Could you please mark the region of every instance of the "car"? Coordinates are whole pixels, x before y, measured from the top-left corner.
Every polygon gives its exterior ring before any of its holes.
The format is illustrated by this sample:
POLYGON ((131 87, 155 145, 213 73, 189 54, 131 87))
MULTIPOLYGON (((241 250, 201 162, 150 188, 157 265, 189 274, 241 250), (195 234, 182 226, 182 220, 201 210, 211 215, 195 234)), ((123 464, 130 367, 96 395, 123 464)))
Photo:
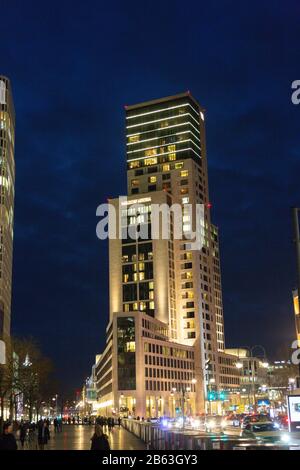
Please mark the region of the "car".
POLYGON ((206 432, 223 432, 223 431, 226 426, 226 421, 223 416, 214 415, 212 416, 207 416, 204 422, 204 428, 206 432))
POLYGON ((274 422, 276 426, 280 429, 287 430, 288 428, 288 424, 289 424, 288 420, 288 416, 286 415, 280 415, 275 418, 274 417, 274 422))
POLYGON ((260 441, 265 441, 275 443, 273 442, 284 441, 285 434, 276 427, 275 423, 271 421, 259 421, 254 422, 250 422, 246 424, 245 428, 240 431, 240 437, 247 438, 256 439, 260 441))
POLYGON ((241 415, 238 415, 233 413, 229 415, 228 415, 225 417, 224 418, 225 427, 231 426, 235 427, 239 427, 241 422, 241 415))
POLYGON ((268 415, 262 414, 252 414, 244 417, 241 424, 241 428, 244 429, 245 429, 248 424, 262 422, 270 422, 270 417, 269 419, 268 415))

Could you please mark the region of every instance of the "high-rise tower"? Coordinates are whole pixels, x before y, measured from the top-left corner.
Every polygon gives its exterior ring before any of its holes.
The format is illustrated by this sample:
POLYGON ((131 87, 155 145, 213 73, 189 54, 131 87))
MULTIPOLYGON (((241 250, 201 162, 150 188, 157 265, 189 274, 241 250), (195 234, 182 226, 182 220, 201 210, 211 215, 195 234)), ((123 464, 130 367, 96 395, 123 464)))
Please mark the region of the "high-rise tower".
MULTIPOLYGON (((180 240, 174 240, 174 263, 176 299, 176 327, 171 325, 171 336, 185 344, 194 345, 196 339, 200 342, 202 354, 202 366, 209 362, 210 378, 218 382, 216 351, 224 351, 224 333, 218 236, 217 228, 211 224, 206 153, 205 124, 205 111, 188 92, 174 96, 126 107, 127 170, 128 194, 140 194, 164 190, 172 195, 173 202, 185 205, 204 204, 205 211, 203 228, 204 246, 201 251, 189 250, 189 243, 184 243, 180 240)), ((188 214, 183 216, 183 232, 189 229, 192 222, 188 214)))
POLYGON ((107 331, 107 345, 96 366, 98 381, 99 399, 103 407, 126 408, 141 416, 173 415, 181 406, 180 397, 189 390, 189 413, 203 412, 208 391, 214 389, 218 391, 236 389, 239 385, 239 377, 235 368, 234 359, 224 353, 224 332, 218 236, 218 230, 211 222, 206 155, 205 132, 205 111, 188 92, 173 96, 126 107, 127 199, 118 198, 111 200, 118 222, 133 227, 147 226, 147 237, 137 239, 118 237, 109 241, 110 319, 107 331), (153 233, 153 204, 172 206, 176 204, 181 207, 183 237, 177 239, 174 235, 174 216, 169 217, 169 238, 154 238, 153 233), (204 210, 201 225, 203 244, 201 249, 192 249, 191 242, 186 235, 195 228, 197 204, 203 204, 204 210), (139 203, 143 205, 142 210, 138 208, 139 203))

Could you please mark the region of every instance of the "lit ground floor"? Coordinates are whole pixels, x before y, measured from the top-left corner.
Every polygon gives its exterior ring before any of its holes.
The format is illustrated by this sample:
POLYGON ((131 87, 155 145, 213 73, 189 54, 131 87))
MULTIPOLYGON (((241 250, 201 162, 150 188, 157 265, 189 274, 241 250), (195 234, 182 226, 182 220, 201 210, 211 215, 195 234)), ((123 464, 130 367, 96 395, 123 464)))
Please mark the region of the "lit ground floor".
MULTIPOLYGON (((89 450, 91 445, 91 438, 93 434, 94 428, 93 426, 83 425, 64 425, 61 433, 54 433, 53 426, 51 426, 51 438, 45 450, 89 450)), ((109 437, 110 446, 112 450, 144 450, 145 448, 144 443, 132 434, 121 427, 116 426, 111 432, 104 428, 104 432, 106 432, 109 437)), ((25 450, 29 449, 28 446, 25 442, 25 450)), ((20 449, 20 442, 19 447, 20 449)))

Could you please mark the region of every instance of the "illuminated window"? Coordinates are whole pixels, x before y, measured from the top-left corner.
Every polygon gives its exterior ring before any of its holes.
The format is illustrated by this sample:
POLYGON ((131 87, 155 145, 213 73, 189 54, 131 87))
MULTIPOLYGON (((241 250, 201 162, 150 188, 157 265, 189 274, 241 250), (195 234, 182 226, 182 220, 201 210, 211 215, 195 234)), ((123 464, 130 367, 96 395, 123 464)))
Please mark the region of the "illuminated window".
POLYGON ((149 283, 149 289, 152 290, 154 289, 154 282, 152 281, 150 282, 149 283))
POLYGON ((160 123, 160 127, 163 128, 169 127, 167 126, 169 125, 168 121, 163 121, 160 123))
POLYGON ((140 137, 138 136, 140 135, 133 135, 135 136, 130 136, 129 138, 129 142, 133 143, 138 142, 140 137))
POLYGON ((128 255, 123 255, 122 258, 122 262, 128 262, 129 260, 129 259, 128 255))
POLYGON ((144 280, 145 278, 145 273, 144 272, 140 272, 139 275, 139 280, 144 280))
POLYGON ((183 232, 190 232, 191 230, 191 225, 189 224, 184 224, 183 227, 183 232))
POLYGON ((139 263, 139 271, 143 271, 145 268, 145 264, 143 263, 139 263))
POLYGON ((140 166, 140 162, 138 161, 133 161, 129 162, 129 167, 130 169, 137 168, 140 166))
POLYGON ((186 272, 186 279, 192 279, 192 272, 186 272))
POLYGON ((167 172, 165 171, 170 171, 170 165, 168 164, 164 164, 162 167, 162 171, 167 172))
POLYGON ((182 188, 181 190, 180 188, 180 193, 183 194, 188 194, 188 188, 182 188))
POLYGON ((129 312, 129 304, 124 304, 124 312, 129 312))
POLYGON ((149 306, 150 310, 154 310, 155 306, 154 301, 150 301, 149 306))
POLYGON ((151 183, 156 183, 157 181, 157 177, 156 176, 152 176, 148 178, 148 182, 151 183))
POLYGON ((125 345, 125 352, 135 352, 135 341, 129 341, 131 342, 127 342, 125 345))
POLYGON ((152 148, 152 149, 145 150, 145 155, 146 157, 150 157, 157 154, 157 149, 152 148))
POLYGON ((124 274, 123 277, 123 282, 126 283, 129 281, 129 274, 124 274))
POLYGON ((153 165, 157 164, 157 157, 153 157, 155 158, 148 158, 144 160, 144 165, 147 166, 153 165))
POLYGON ((189 197, 183 197, 182 200, 182 204, 188 204, 189 202, 189 197))
POLYGON ((176 154, 174 153, 170 153, 168 156, 168 160, 171 161, 172 161, 176 160, 176 154))
POLYGON ((175 152, 176 150, 176 145, 172 144, 174 145, 168 145, 168 152, 175 152))
POLYGON ((187 177, 188 175, 188 170, 183 170, 180 172, 180 176, 183 177, 187 177))
POLYGON ((138 303, 136 302, 134 303, 133 304, 133 311, 137 311, 138 309, 138 303))
POLYGON ((183 168, 183 162, 179 162, 175 164, 175 168, 176 170, 179 169, 183 168))
POLYGON ((138 179, 134 179, 132 180, 131 181, 131 187, 135 187, 139 186, 139 180, 138 179))

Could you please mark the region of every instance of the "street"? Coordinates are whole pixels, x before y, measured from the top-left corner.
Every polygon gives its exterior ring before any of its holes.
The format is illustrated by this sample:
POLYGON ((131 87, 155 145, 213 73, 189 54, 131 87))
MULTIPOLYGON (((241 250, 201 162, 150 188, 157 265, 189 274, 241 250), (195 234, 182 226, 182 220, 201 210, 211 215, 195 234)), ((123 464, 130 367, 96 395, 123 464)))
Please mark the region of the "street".
MULTIPOLYGON (((51 438, 48 444, 45 448, 47 450, 90 450, 91 442, 90 440, 94 431, 94 426, 74 425, 64 425, 61 433, 55 433, 52 425, 50 429, 51 438)), ((109 433, 104 427, 104 431, 109 437, 109 442, 112 450, 145 450, 145 444, 132 434, 124 429, 117 426, 109 433)), ((24 447, 26 450, 26 443, 24 447)))

